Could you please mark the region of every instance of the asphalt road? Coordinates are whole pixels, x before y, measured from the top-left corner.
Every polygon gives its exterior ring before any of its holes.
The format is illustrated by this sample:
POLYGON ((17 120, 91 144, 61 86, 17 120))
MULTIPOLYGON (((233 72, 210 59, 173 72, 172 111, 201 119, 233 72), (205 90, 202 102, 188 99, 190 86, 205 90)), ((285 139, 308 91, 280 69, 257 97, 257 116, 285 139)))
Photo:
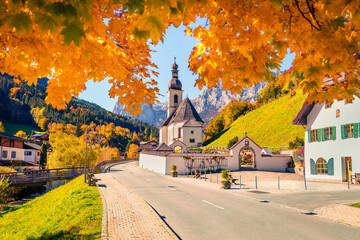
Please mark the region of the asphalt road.
POLYGON ((326 199, 344 201, 341 197, 326 197, 326 192, 324 196, 316 195, 294 195, 294 197, 269 195, 256 196, 252 197, 248 194, 242 194, 235 191, 226 191, 200 184, 195 181, 184 181, 143 170, 135 167, 136 163, 127 163, 112 167, 110 172, 106 173, 112 175, 119 181, 125 184, 129 189, 137 194, 150 204, 181 239, 292 239, 328 239, 360 239, 360 229, 334 222, 325 220, 313 215, 305 214, 309 211, 302 211, 298 208, 306 210, 318 205, 317 197, 326 204, 326 199), (310 201, 310 206, 302 201, 310 201))

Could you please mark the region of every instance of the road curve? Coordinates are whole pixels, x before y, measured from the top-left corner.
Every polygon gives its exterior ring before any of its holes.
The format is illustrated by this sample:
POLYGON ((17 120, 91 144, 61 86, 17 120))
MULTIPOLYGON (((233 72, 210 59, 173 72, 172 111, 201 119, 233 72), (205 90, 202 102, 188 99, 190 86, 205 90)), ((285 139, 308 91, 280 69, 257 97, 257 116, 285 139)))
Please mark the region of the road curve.
POLYGON ((322 219, 316 216, 303 214, 295 209, 286 207, 266 201, 260 201, 248 197, 233 190, 226 191, 200 184, 196 181, 182 181, 185 179, 175 179, 138 168, 135 163, 127 163, 112 167, 108 173, 121 182, 151 205, 164 220, 180 238, 185 239, 282 239, 307 239, 311 240, 318 239, 356 239, 360 234, 360 229, 322 219))

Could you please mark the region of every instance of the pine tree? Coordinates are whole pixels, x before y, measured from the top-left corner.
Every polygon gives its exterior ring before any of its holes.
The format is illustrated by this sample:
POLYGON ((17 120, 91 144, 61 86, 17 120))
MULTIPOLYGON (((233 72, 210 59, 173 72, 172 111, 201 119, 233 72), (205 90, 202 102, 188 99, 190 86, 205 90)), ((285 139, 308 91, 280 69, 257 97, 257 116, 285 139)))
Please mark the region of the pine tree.
POLYGON ((47 147, 46 143, 43 143, 41 146, 40 163, 41 169, 45 169, 47 162, 47 147))

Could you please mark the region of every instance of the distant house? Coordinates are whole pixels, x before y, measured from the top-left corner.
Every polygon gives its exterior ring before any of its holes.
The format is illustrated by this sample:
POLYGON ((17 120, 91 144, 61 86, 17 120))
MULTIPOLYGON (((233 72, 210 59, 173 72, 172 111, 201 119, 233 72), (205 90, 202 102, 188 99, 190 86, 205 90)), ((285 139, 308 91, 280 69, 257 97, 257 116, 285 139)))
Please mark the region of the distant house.
POLYGON ((156 141, 148 141, 150 142, 140 143, 140 144, 138 152, 145 151, 151 151, 155 150, 158 146, 158 142, 156 141))
POLYGON ((22 138, 18 137, 5 133, 0 133, 0 160, 24 160, 24 144, 26 140, 22 138))
POLYGON ((38 166, 37 164, 40 162, 41 142, 35 143, 37 142, 27 142, 29 141, 6 133, 0 133, 0 164, 4 166, 9 166, 13 165, 20 166, 29 166, 30 162, 32 166, 38 166))
POLYGON ((356 173, 360 173, 360 106, 360 99, 356 98, 352 103, 344 101, 336 101, 332 104, 326 103, 307 105, 305 102, 293 121, 293 124, 305 126, 305 148, 304 152, 305 164, 305 174, 308 179, 335 181, 347 181, 348 177, 356 173))
POLYGON ((46 133, 38 133, 30 136, 30 140, 36 141, 40 141, 47 142, 49 141, 49 133, 45 132, 46 133))
POLYGON ((41 146, 37 144, 33 143, 25 142, 24 145, 24 161, 38 163, 40 163, 41 146))

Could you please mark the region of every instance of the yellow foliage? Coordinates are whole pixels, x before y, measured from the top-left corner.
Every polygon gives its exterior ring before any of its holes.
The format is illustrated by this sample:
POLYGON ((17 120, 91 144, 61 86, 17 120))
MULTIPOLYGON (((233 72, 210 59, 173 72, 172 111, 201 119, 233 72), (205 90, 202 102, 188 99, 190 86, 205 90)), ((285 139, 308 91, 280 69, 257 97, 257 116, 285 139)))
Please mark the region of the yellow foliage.
POLYGON ((358 78, 360 66, 353 55, 359 52, 360 33, 360 0, 339 0, 335 1, 321 0, 294 1, 272 0, 237 1, 229 0, 216 1, 212 0, 124 1, 103 0, 105 1, 45 1, 42 5, 32 1, 2 1, 1 8, 2 24, 0 28, 0 72, 16 76, 30 84, 36 84, 38 77, 49 77, 46 102, 58 108, 65 108, 67 102, 86 88, 85 84, 88 80, 101 81, 107 78, 111 86, 108 94, 127 106, 126 110, 135 114, 139 113, 141 103, 155 103, 159 91, 154 80, 147 80, 157 67, 150 59, 150 45, 162 40, 167 28, 173 25, 177 27, 182 23, 187 26, 186 34, 198 39, 199 43, 195 46, 189 59, 189 68, 199 76, 195 84, 200 88, 216 86, 220 78, 224 87, 234 92, 238 92, 244 87, 272 78, 272 71, 278 69, 288 50, 295 54, 294 66, 296 71, 301 70, 304 74, 304 79, 301 84, 303 91, 309 94, 309 101, 319 101, 337 99, 353 99, 354 95, 359 96, 360 82, 358 78), (334 77, 335 83, 324 94, 321 86, 324 76, 334 77), (190 23, 195 22, 198 17, 207 19, 207 25, 190 27, 190 23), (337 82, 340 72, 347 72, 347 82, 337 82), (64 12, 60 9, 73 9, 64 12))
POLYGON ((0 166, 0 173, 3 173, 16 172, 15 168, 14 170, 13 168, 0 166))
POLYGON ((21 130, 20 130, 14 135, 21 138, 27 139, 27 136, 25 132, 21 130))
POLYGON ((131 144, 129 147, 127 155, 128 158, 137 158, 139 155, 138 151, 139 147, 139 146, 135 144, 131 144))

